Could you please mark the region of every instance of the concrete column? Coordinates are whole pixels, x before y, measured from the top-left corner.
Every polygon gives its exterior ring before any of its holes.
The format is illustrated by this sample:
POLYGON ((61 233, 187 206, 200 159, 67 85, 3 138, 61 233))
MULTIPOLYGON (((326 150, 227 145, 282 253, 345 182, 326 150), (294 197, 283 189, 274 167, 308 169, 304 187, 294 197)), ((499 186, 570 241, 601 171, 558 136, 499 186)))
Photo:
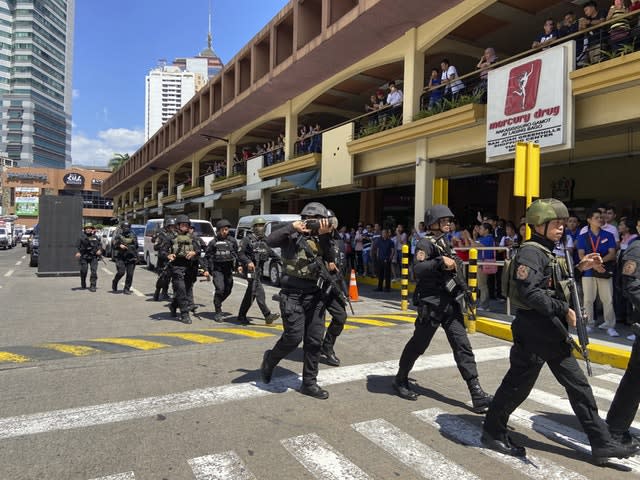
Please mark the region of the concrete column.
POLYGON ((196 160, 195 155, 192 156, 191 171, 191 186, 194 187, 198 186, 200 169, 199 166, 199 161, 196 160))
POLYGON ((236 144, 230 142, 227 146, 226 171, 226 176, 230 176, 232 174, 233 170, 233 157, 236 151, 236 144))
POLYGON ((144 184, 138 187, 138 202, 141 204, 143 204, 144 200, 144 184))
POLYGON ((157 198, 157 192, 158 178, 157 176, 153 176, 151 180, 152 185, 151 196, 151 200, 156 200, 157 198))
POLYGON ((406 41, 406 50, 404 56, 404 77, 403 92, 404 96, 403 107, 403 124, 411 122, 418 111, 420 98, 424 84, 424 53, 417 50, 417 29, 413 28, 405 33, 406 41))
POLYGON ((285 160, 293 157, 294 153, 294 148, 297 138, 298 118, 298 114, 293 112, 291 103, 290 99, 287 103, 287 112, 285 118, 285 160))
POLYGON ((418 229, 418 224, 423 218, 425 210, 432 205, 433 195, 433 186, 436 175, 436 162, 429 160, 428 156, 427 139, 421 139, 416 142, 416 163, 415 186, 414 223, 415 228, 418 229))
POLYGON ((261 190, 260 207, 260 214, 263 215, 270 214, 271 212, 272 200, 272 196, 271 191, 267 190, 261 190))
POLYGON ((168 181, 167 190, 167 195, 171 195, 176 193, 175 190, 175 173, 176 173, 175 169, 171 168, 169 172, 167 173, 168 181))

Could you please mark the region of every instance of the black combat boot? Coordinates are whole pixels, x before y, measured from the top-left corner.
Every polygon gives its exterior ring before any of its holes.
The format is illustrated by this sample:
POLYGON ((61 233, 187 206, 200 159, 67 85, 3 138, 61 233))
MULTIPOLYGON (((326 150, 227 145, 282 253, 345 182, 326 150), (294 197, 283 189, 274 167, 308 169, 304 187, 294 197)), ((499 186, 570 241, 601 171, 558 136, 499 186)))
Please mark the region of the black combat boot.
POLYGON ((170 312, 172 317, 177 317, 177 306, 173 303, 171 303, 169 307, 170 308, 170 312))
POLYGON ((611 432, 611 436, 614 440, 618 442, 624 446, 630 446, 635 449, 636 452, 640 450, 640 442, 637 437, 634 436, 628 431, 621 433, 611 432))
POLYGON ((251 323, 247 317, 245 316, 239 316, 238 315, 237 320, 240 325, 250 325, 251 323))
POLYGON ((467 382, 472 401, 472 411, 475 413, 487 413, 489 406, 493 399, 493 396, 484 392, 477 378, 473 378, 467 382))
POLYGON ((163 300, 169 300, 172 298, 169 295, 167 290, 163 290, 162 292, 162 296, 160 298, 163 300))
POLYGON ((123 294, 127 295, 131 295, 132 293, 130 289, 125 287, 123 290, 123 294))
POLYGON ((181 313, 181 319, 182 323, 187 324, 191 324, 192 322, 189 312, 190 311, 186 311, 181 313))
POLYGON ((340 366, 340 360, 335 354, 333 347, 335 343, 335 337, 331 333, 327 332, 324 339, 320 352, 321 356, 325 358, 326 362, 331 366, 340 366))
POLYGON ((516 444, 506 435, 501 439, 495 438, 486 431, 484 429, 481 438, 481 443, 483 447, 493 450, 506 455, 517 457, 526 457, 526 449, 523 447, 516 444))
POLYGON ((270 383, 274 367, 275 366, 271 365, 270 358, 271 350, 266 350, 263 355, 263 358, 260 369, 262 382, 266 384, 270 383))
POLYGON ((112 290, 114 293, 118 291, 117 286, 117 281, 113 280, 112 283, 112 290))
POLYGON ((623 444, 612 438, 609 442, 599 446, 592 446, 592 456, 594 464, 599 465, 604 465, 607 461, 608 458, 627 458, 638 452, 637 448, 631 443, 627 444, 623 444))
POLYGON ((393 387, 401 398, 408 400, 415 401, 417 400, 418 396, 416 393, 411 390, 408 379, 408 371, 401 370, 400 368, 392 384, 393 387))
POLYGON ((280 317, 280 314, 276 313, 269 313, 265 318, 265 322, 267 325, 271 325, 276 320, 280 317))
POLYGON ((97 288, 96 289, 96 285, 90 285, 89 290, 91 292, 96 292, 97 288))
POLYGON ((329 396, 329 392, 323 389, 316 384, 311 385, 302 385, 299 391, 301 393, 308 396, 319 399, 327 399, 329 396))
POLYGON ((160 297, 160 289, 156 288, 153 296, 153 300, 155 301, 159 301, 160 297))
POLYGON ((213 319, 214 321, 219 323, 223 321, 223 317, 222 313, 221 306, 215 305, 215 311, 213 315, 213 319))

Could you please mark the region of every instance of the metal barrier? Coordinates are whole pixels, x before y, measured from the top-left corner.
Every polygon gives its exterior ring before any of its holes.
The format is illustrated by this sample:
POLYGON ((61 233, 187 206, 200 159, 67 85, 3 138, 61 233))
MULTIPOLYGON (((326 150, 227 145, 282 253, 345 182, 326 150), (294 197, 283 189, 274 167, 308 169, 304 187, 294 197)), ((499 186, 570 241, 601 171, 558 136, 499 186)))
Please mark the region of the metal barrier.
POLYGON ((473 319, 471 319, 465 311, 465 326, 467 327, 468 333, 476 333, 476 320, 475 320, 477 311, 476 307, 477 297, 477 272, 478 268, 477 263, 478 250, 472 247, 469 251, 469 258, 467 279, 467 283, 471 291, 473 303, 472 310, 473 308, 473 319))

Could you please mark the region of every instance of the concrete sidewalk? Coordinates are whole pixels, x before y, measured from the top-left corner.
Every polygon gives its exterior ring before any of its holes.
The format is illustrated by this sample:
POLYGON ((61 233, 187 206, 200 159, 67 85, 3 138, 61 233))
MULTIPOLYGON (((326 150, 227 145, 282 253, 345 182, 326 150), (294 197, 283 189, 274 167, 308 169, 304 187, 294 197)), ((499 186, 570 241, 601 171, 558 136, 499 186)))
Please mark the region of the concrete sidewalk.
MULTIPOLYGON (((633 341, 627 340, 627 336, 632 333, 630 326, 618 322, 616 329, 620 335, 619 337, 611 337, 607 335, 606 331, 596 328, 589 335, 590 342, 588 348, 591 362, 601 364, 607 364, 620 369, 626 369, 630 357, 633 341)), ((514 317, 506 314, 506 302, 491 300, 488 311, 479 310, 475 331, 494 337, 513 341, 510 325, 514 317)), ((377 278, 356 276, 358 289, 363 289, 367 297, 384 298, 390 303, 396 303, 400 309, 400 281, 391 281, 391 292, 377 292, 373 291, 377 286, 377 278)), ((409 309, 414 310, 411 299, 416 284, 409 282, 409 309)), ((581 357, 574 352, 577 359, 581 357)))

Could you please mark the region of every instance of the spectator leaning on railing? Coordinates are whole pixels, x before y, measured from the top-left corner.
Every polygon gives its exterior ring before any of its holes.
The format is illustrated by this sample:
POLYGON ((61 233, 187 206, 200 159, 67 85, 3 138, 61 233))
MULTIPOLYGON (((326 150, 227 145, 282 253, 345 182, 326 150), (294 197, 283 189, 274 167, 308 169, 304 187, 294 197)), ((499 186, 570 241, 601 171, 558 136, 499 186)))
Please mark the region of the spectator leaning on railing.
POLYGON ((450 99, 454 98, 461 93, 465 86, 463 82, 460 79, 456 67, 450 64, 449 60, 445 58, 441 62, 441 82, 446 85, 444 93, 444 96, 450 99))

